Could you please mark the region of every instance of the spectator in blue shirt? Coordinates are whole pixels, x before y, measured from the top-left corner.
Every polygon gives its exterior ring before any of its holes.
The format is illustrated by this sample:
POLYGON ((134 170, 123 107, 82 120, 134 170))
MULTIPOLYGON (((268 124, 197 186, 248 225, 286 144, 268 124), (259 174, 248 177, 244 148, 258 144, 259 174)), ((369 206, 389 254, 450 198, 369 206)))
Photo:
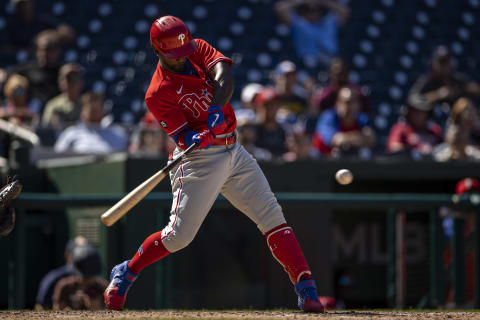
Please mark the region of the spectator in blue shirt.
POLYGON ((81 122, 75 125, 68 127, 62 131, 54 146, 55 152, 68 152, 88 154, 105 154, 113 152, 127 151, 128 141, 128 136, 125 130, 121 127, 117 125, 104 125, 103 120, 105 116, 104 109, 104 99, 102 95, 91 92, 83 94, 81 100, 82 104, 81 115, 81 122))
POLYGON ((276 3, 275 10, 279 20, 290 25, 293 45, 299 58, 311 58, 325 65, 329 63, 330 59, 338 53, 338 28, 346 22, 350 13, 349 8, 333 0, 281 0, 276 3))
POLYGON ((369 125, 367 115, 359 111, 360 109, 359 97, 357 93, 349 88, 345 87, 339 91, 335 108, 326 110, 320 115, 317 125, 312 144, 314 154, 320 154, 334 156, 338 156, 350 152, 355 152, 363 148, 372 148, 375 142, 375 133, 369 125))

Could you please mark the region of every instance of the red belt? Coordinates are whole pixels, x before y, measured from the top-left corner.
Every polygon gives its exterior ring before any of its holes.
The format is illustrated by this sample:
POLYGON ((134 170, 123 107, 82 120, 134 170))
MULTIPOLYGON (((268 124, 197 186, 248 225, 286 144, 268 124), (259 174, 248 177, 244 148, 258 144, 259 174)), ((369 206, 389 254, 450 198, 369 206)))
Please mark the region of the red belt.
POLYGON ((233 145, 236 141, 236 134, 231 134, 233 135, 221 138, 215 138, 212 145, 215 146, 226 146, 233 145))
MULTIPOLYGON (((237 138, 235 133, 233 133, 233 134, 226 137, 214 139, 212 145, 215 146, 228 146, 232 145, 236 142, 236 138, 237 138)), ((169 160, 173 160, 173 153, 170 153, 169 156, 169 160)), ((185 148, 181 147, 181 149, 185 150, 185 148)))

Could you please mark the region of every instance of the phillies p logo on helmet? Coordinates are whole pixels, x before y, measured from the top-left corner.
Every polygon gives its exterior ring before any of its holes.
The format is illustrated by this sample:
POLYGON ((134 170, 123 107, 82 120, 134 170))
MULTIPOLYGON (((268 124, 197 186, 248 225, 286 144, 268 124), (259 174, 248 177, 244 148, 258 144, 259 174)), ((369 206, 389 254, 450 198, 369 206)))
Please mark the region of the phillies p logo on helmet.
POLYGON ((192 54, 197 50, 198 46, 194 39, 193 40, 190 31, 185 23, 180 18, 173 16, 164 16, 155 20, 150 29, 150 41, 152 45, 159 53, 168 58, 173 59, 179 59, 192 54))
POLYGON ((178 39, 181 40, 181 44, 184 45, 185 34, 181 33, 183 34, 179 34, 178 36, 178 39))

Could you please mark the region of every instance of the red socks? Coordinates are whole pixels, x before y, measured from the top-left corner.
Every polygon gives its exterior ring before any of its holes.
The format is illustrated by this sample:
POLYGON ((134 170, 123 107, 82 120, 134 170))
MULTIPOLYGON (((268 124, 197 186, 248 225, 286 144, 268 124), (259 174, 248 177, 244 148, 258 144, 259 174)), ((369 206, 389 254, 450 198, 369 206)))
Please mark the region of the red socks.
POLYGON ((301 248, 293 232, 292 228, 287 226, 285 223, 265 233, 269 247, 273 255, 285 269, 289 276, 292 283, 295 284, 302 280, 310 279, 311 272, 305 258, 301 248))
POLYGON ((142 244, 139 248, 137 252, 131 260, 128 265, 130 271, 136 275, 142 270, 149 265, 165 257, 170 253, 164 246, 161 240, 161 232, 156 232, 148 237, 142 244))
MULTIPOLYGON (((285 269, 289 276, 292 283, 295 284, 302 280, 310 279, 311 272, 301 249, 291 227, 289 227, 285 224, 283 224, 265 233, 269 247, 273 255, 285 269)), ((147 266, 165 257, 170 253, 164 246, 161 240, 161 232, 156 232, 148 237, 139 248, 137 252, 128 264, 128 266, 132 273, 137 274, 147 266)))

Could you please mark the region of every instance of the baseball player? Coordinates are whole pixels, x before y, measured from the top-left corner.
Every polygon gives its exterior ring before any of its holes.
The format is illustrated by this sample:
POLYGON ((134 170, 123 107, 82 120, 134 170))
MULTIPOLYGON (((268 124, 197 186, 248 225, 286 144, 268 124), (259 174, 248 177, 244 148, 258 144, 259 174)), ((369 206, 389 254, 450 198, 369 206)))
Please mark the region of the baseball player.
POLYGON ((272 253, 287 272, 297 294, 299 307, 306 312, 324 312, 324 306, 319 302, 315 284, 311 277, 311 272, 291 227, 287 225, 281 208, 273 194, 263 173, 254 159, 236 140, 236 120, 234 111, 229 102, 234 89, 234 81, 231 70, 232 61, 202 39, 192 39, 189 29, 180 18, 172 16, 165 16, 155 20, 150 29, 150 41, 159 61, 145 97, 146 104, 166 133, 175 140, 177 147, 172 156, 176 156, 195 142, 199 147, 184 158, 178 167, 170 172, 173 197, 170 220, 164 229, 149 236, 140 246, 133 258, 115 266, 110 274, 111 281, 104 294, 106 306, 110 309, 119 310, 123 308, 128 290, 141 271, 149 265, 187 246, 193 239, 217 197, 220 193, 253 221, 264 235, 272 253))

